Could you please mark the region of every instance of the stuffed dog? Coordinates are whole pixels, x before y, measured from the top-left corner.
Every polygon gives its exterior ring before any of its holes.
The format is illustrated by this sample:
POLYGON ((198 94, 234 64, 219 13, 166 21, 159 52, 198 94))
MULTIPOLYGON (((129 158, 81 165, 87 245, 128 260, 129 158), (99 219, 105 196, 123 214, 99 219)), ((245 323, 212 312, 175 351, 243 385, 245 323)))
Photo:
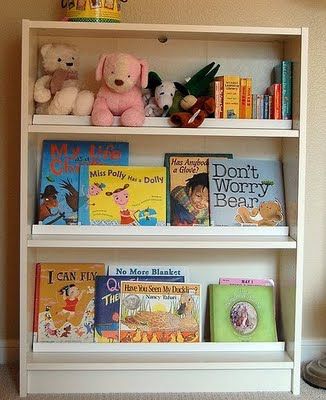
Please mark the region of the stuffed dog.
POLYGON ((148 66, 146 60, 140 60, 129 54, 119 53, 103 54, 100 58, 96 71, 96 80, 99 81, 103 80, 94 104, 92 114, 92 121, 94 125, 103 126, 111 126, 113 121, 113 116, 120 116, 120 123, 124 126, 143 126, 145 119, 145 115, 141 89, 146 87, 148 82, 148 66))

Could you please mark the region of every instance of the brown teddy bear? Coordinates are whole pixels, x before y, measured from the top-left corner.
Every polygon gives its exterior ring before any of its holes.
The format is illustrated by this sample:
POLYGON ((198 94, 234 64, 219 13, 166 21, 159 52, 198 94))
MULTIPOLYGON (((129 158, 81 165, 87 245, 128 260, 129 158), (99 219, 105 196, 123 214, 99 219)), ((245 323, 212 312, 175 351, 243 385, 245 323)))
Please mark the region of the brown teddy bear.
POLYGON ((276 200, 270 201, 262 202, 259 206, 259 208, 248 209, 247 207, 239 207, 236 214, 235 219, 240 225, 247 224, 261 226, 275 226, 283 221, 283 216, 282 209, 280 203, 276 200))

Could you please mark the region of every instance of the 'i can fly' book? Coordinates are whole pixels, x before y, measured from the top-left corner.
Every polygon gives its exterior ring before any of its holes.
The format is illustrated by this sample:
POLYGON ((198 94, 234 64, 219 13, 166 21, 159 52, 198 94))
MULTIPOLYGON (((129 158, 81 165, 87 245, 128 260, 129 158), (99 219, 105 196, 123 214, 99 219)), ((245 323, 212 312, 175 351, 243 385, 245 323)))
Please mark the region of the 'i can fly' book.
POLYGON ((165 167, 146 167, 134 166, 130 167, 118 166, 110 166, 90 165, 81 167, 80 174, 80 188, 82 193, 86 191, 88 194, 88 208, 79 209, 79 222, 83 225, 126 225, 159 226, 166 225, 166 171, 165 167))
POLYGON ((39 263, 37 272, 38 276, 36 299, 37 310, 35 312, 37 316, 35 321, 37 325, 37 338, 38 342, 94 342, 94 309, 95 287, 95 279, 97 275, 102 275, 106 272, 104 264, 81 263, 39 263))
POLYGON ((39 224, 72 225, 76 225, 78 220, 78 207, 82 207, 86 205, 87 201, 86 195, 80 194, 79 187, 79 171, 81 165, 94 164, 119 165, 128 165, 129 149, 128 143, 122 142, 71 141, 45 140, 43 143, 39 193, 39 207, 38 218, 39 224))
POLYGON ((235 159, 229 160, 216 158, 210 159, 209 168, 210 202, 210 211, 211 225, 220 226, 285 226, 285 209, 282 162, 275 160, 235 159))

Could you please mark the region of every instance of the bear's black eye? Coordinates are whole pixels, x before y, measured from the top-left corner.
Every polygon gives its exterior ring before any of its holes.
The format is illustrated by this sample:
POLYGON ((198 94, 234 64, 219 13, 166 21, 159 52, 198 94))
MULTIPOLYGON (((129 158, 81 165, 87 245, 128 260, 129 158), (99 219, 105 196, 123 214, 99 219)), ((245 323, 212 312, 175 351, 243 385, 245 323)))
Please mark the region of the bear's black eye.
POLYGON ((75 60, 74 56, 73 58, 72 56, 72 60, 75 60))
POLYGON ((130 78, 130 75, 128 75, 128 78, 130 78))
POLYGON ((59 57, 57 61, 60 62, 63 60, 60 58, 59 57))

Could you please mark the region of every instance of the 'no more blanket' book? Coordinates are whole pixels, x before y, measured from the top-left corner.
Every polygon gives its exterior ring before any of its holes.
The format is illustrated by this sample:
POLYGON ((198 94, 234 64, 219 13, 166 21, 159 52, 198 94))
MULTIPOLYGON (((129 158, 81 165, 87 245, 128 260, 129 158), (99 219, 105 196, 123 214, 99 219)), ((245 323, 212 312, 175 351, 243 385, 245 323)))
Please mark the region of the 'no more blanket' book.
POLYGON ((37 285, 38 289, 38 298, 36 302, 38 309, 34 311, 38 314, 37 322, 38 328, 38 342, 94 342, 94 307, 95 285, 95 276, 105 274, 105 268, 104 264, 79 263, 40 263, 38 274, 39 284, 37 285))
POLYGON ((213 284, 209 286, 209 309, 210 323, 211 341, 218 342, 241 342, 245 341, 252 342, 268 342, 277 341, 277 337, 274 306, 274 286, 225 285, 213 284))
POLYGON ((138 276, 115 276, 109 275, 107 276, 97 276, 95 286, 95 341, 101 343, 109 342, 110 343, 119 341, 120 290, 121 281, 142 281, 161 282, 165 281, 170 282, 184 282, 184 276, 162 276, 156 275, 152 276, 148 275, 138 276))
POLYGON ((209 170, 210 200, 210 211, 211 225, 220 226, 285 226, 285 209, 282 166, 281 161, 271 160, 237 159, 229 160, 216 158, 217 159, 210 159, 209 170))
POLYGON ((165 167, 142 167, 134 166, 130 167, 118 166, 96 166, 90 165, 81 167, 80 174, 80 188, 82 193, 88 188, 88 209, 84 208, 79 208, 79 220, 82 225, 136 225, 147 226, 166 225, 166 171, 165 167))
POLYGON ((232 154, 225 154, 183 153, 166 153, 164 163, 167 168, 167 178, 168 182, 167 199, 167 222, 174 226, 200 225, 209 226, 209 193, 208 170, 208 161, 209 157, 219 157, 232 158, 232 154))
POLYGON ((86 201, 86 196, 79 196, 79 170, 81 165, 88 164, 128 165, 129 148, 128 143, 120 142, 71 141, 51 141, 45 140, 43 144, 41 169, 40 173, 39 202, 38 220, 40 224, 47 224, 64 225, 77 224, 78 216, 78 206, 82 206, 86 201))
POLYGON ((180 343, 187 342, 199 342, 201 329, 201 306, 200 301, 201 289, 199 284, 179 283, 131 282, 121 282, 121 289, 120 314, 120 342, 140 342, 144 343, 149 342, 153 343, 160 342, 176 342, 180 343))

